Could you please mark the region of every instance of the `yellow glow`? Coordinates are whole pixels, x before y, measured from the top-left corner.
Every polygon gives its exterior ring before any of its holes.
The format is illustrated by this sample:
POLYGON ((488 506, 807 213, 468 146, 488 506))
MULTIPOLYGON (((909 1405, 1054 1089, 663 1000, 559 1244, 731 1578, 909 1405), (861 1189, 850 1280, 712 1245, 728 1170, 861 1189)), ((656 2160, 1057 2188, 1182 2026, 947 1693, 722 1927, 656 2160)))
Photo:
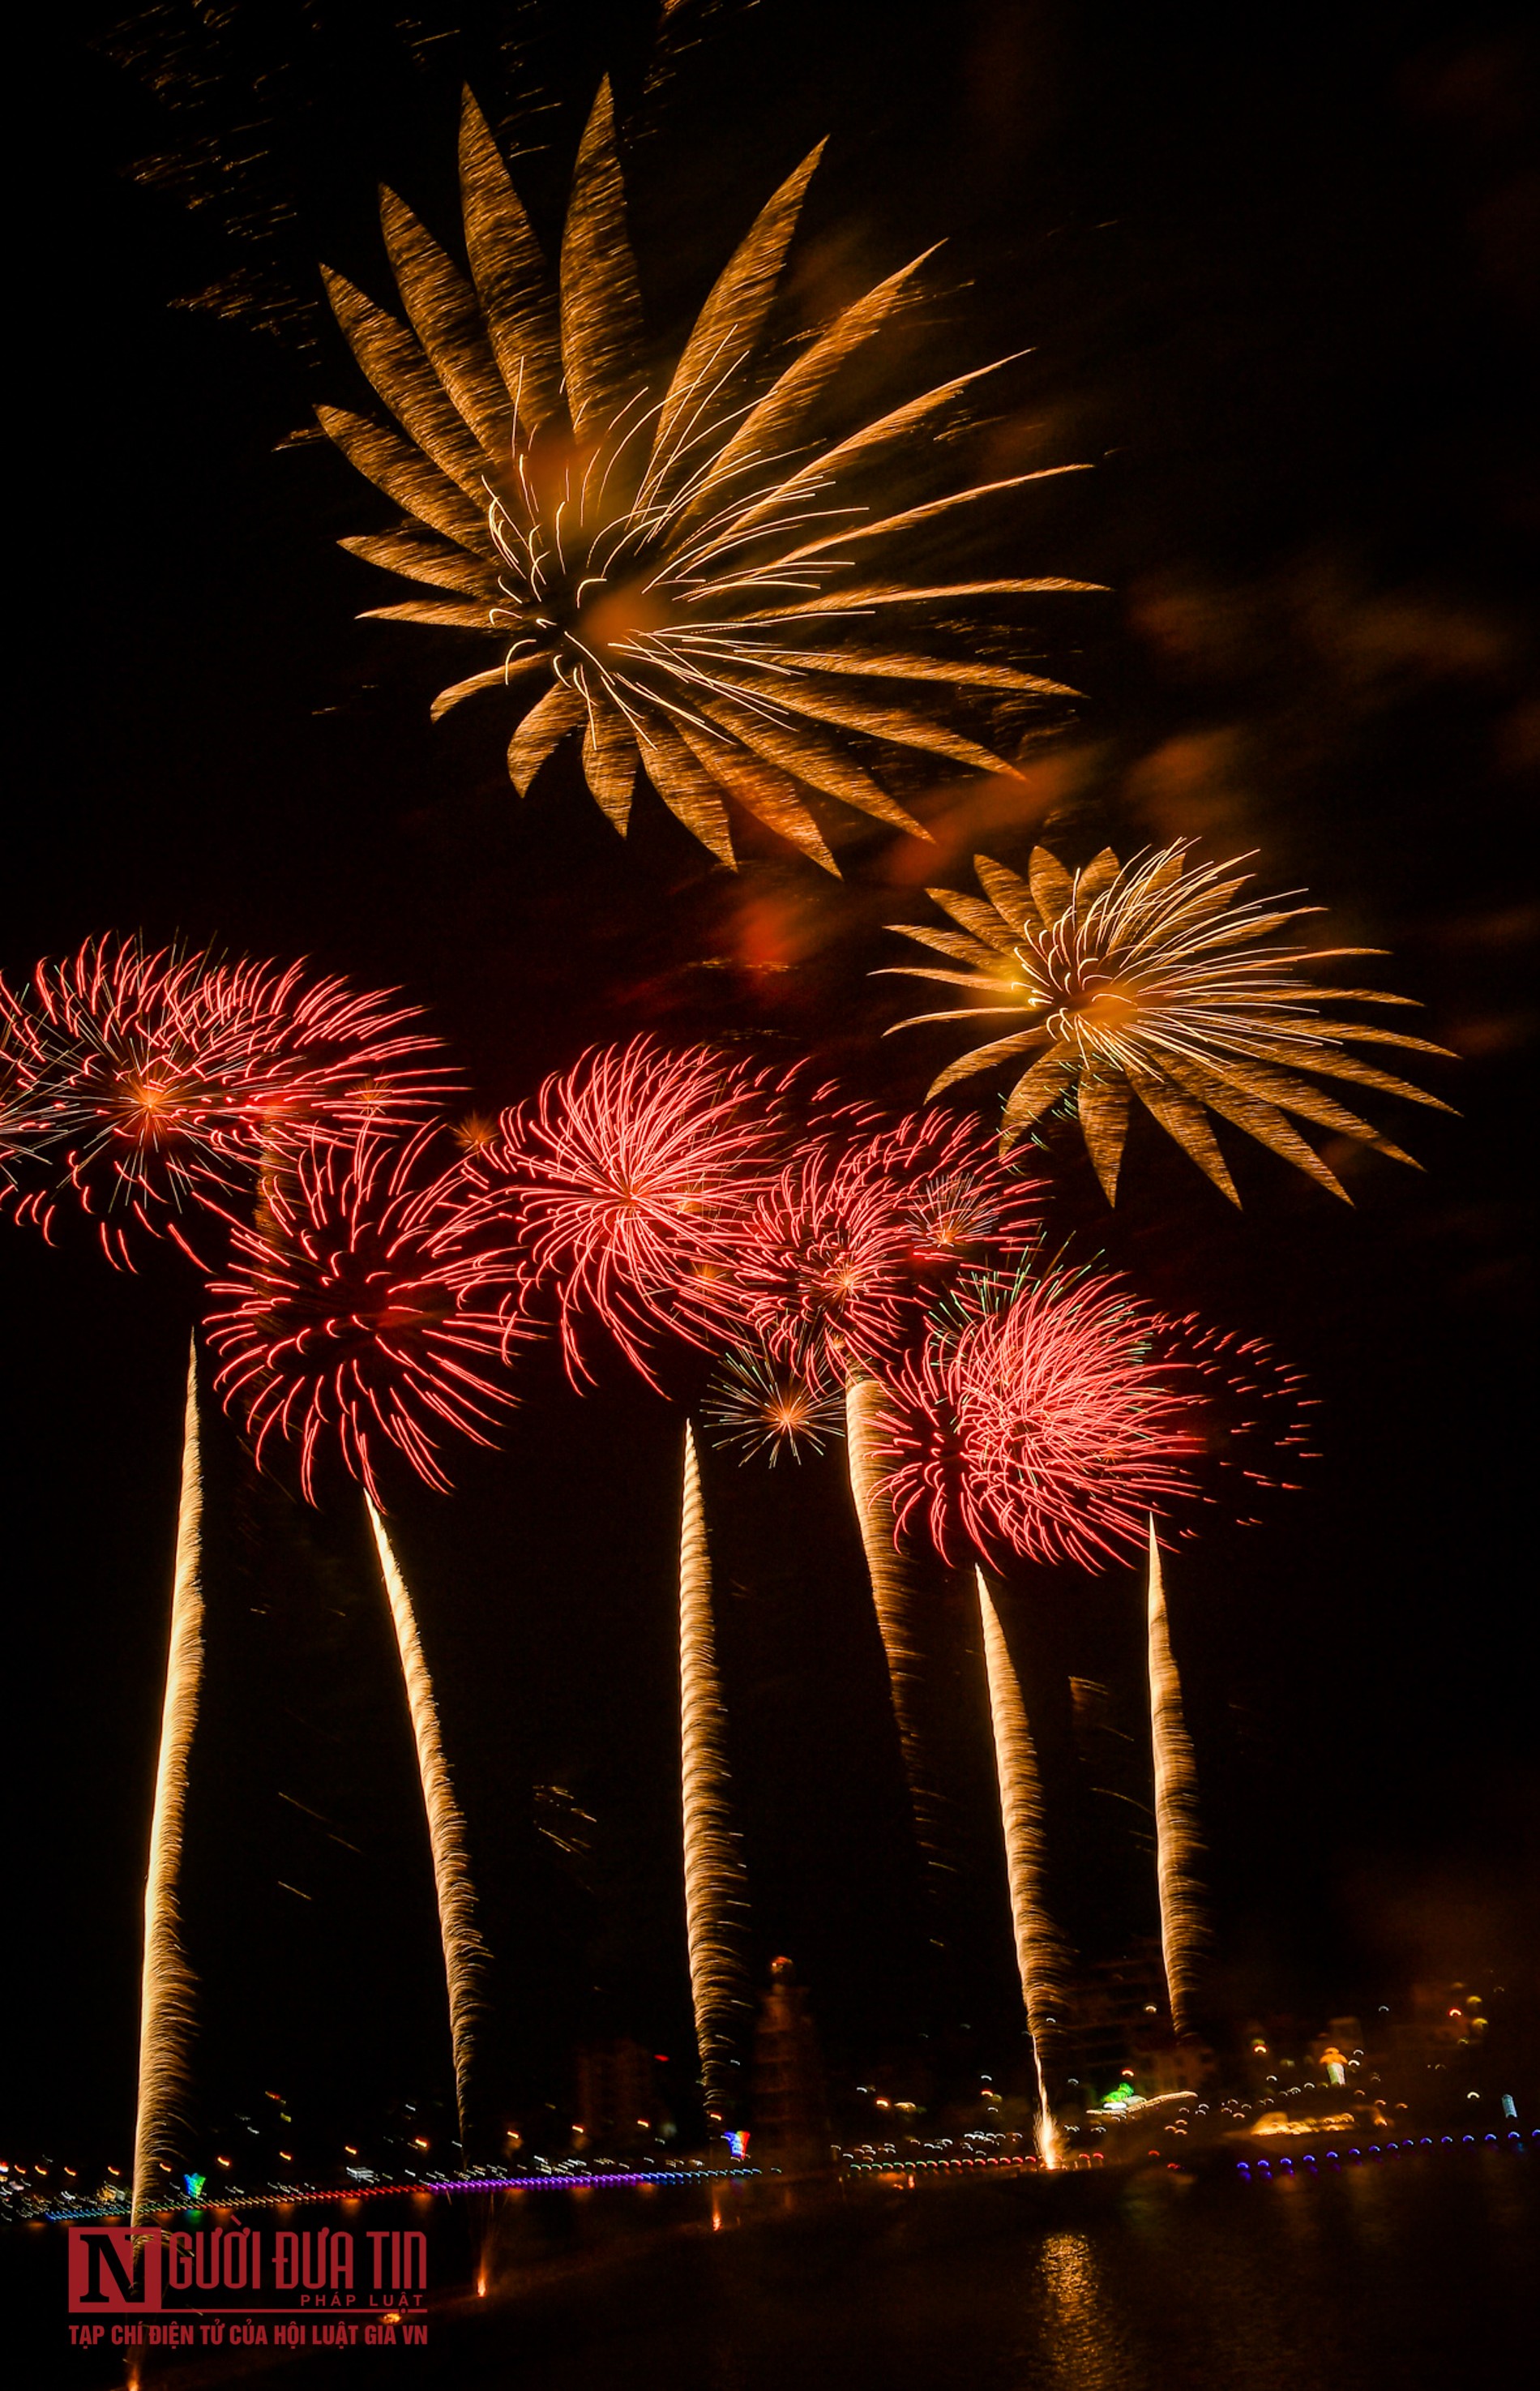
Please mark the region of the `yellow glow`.
POLYGON ((465 1821, 453 1791, 432 1687, 411 1599, 383 1521, 371 1498, 365 1497, 397 1641, 416 1746, 431 1851, 448 1997, 459 2126, 462 2141, 466 2133, 469 2079, 474 2052, 473 2020, 481 2004, 481 1972, 488 1955, 474 1924, 475 1893, 469 1871, 465 1821))
POLYGON ((1158 1544, 1152 1516, 1149 1521, 1148 1605, 1149 1696, 1154 1767, 1158 1874, 1163 1958, 1174 2027, 1178 2036, 1195 2024, 1199 1958, 1207 1936, 1202 1894, 1195 1865, 1200 1847, 1198 1790, 1193 1754, 1183 1714, 1180 1682, 1172 1650, 1158 1544))
POLYGON ((1326 2117, 1292 2117, 1283 2111, 1265 2112, 1254 2121, 1249 2130, 1254 2136, 1279 2136, 1299 2137, 1329 2132, 1340 2133, 1353 2130, 1355 2121, 1351 2113, 1326 2117))
POLYGON ((921 1729, 920 1691, 924 1664, 914 1629, 915 1590, 912 1572, 897 1547, 892 1510, 886 1490, 879 1441, 883 1394, 878 1381, 857 1371, 848 1379, 845 1395, 848 1473, 885 1661, 917 1838, 923 1856, 932 1864, 940 1860, 939 1803, 921 1729))
POLYGON ((1345 948, 1301 954, 1273 943, 1274 932, 1312 909, 1237 898, 1251 875, 1230 861, 1189 868, 1191 841, 1180 840, 1122 863, 1110 847, 1072 873, 1047 847, 1033 850, 1025 880, 985 855, 973 859, 984 898, 937 887, 928 891, 957 928, 892 925, 952 965, 907 964, 890 968, 962 992, 968 1001, 895 1026, 942 1021, 1000 1025, 936 1077, 928 1094, 1007 1061, 1022 1070, 1004 1109, 1002 1144, 1007 1147, 1072 1094, 1085 1147, 1110 1203, 1114 1200, 1132 1104, 1136 1099, 1229 1200, 1241 1200, 1209 1119, 1211 1115, 1254 1138, 1345 1201, 1346 1189, 1286 1116, 1290 1114, 1406 1163, 1410 1157, 1304 1074, 1381 1091, 1446 1110, 1437 1100, 1347 1051, 1357 1042, 1444 1053, 1427 1040, 1328 1015, 1322 1005, 1400 1003, 1380 991, 1317 985, 1300 967, 1367 950, 1345 948))
POLYGON ((138 2083, 131 2218, 136 2224, 158 2173, 172 2171, 161 2152, 176 2150, 188 2083, 194 1981, 181 1943, 179 1896, 190 1752, 198 1718, 204 1667, 201 1519, 202 1499, 195 1344, 189 1352, 181 1487, 173 1570, 171 1626, 145 1896, 138 2083))
POLYGON ((687 1948, 696 2033, 708 2116, 719 2122, 728 2114, 738 2072, 733 2067, 738 2017, 746 2006, 734 1917, 744 1906, 747 1880, 732 1830, 725 1746, 725 1716, 716 1655, 712 1574, 696 1441, 688 1423, 685 1432, 680 1554, 680 1651, 682 1811, 687 1948))
POLYGON ((1060 2139, 1049 2100, 1044 2059, 1044 2035, 1056 2014, 1065 1959, 1063 1946, 1045 1899, 1046 1851, 1044 1813, 1035 1744, 998 1615, 980 1568, 976 1576, 1017 1958, 1037 2083, 1038 2113, 1033 2137, 1044 2165, 1053 2169, 1063 2163, 1060 2139))

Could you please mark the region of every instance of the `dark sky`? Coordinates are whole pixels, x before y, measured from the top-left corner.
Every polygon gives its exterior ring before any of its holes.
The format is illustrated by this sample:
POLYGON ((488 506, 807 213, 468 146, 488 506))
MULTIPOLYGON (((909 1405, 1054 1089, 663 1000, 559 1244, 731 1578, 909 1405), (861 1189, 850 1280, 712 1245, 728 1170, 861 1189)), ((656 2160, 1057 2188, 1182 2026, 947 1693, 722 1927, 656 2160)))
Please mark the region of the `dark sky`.
MULTIPOLYGON (((773 181, 829 134, 799 255, 810 305, 944 236, 931 339, 966 361, 1033 344, 1018 414, 1000 430, 1098 467, 1020 521, 1030 566, 1112 587, 1056 635, 1053 660, 1088 693, 1005 812, 938 792, 931 808, 948 857, 995 849, 1019 862, 1051 812, 1068 849, 1151 835, 1258 850, 1266 885, 1309 885, 1337 941, 1394 950, 1373 968, 1426 1004, 1428 1031, 1466 1059, 1428 1067, 1459 1114, 1386 1120, 1427 1174, 1350 1157, 1351 1211, 1260 1152, 1238 1156, 1237 1215, 1154 1133, 1136 1141, 1110 1220, 1081 1156, 1056 1133, 1054 1229, 1156 1297, 1267 1338, 1313 1382, 1325 1458, 1259 1530, 1219 1525, 1171 1571, 1212 1843, 1218 2002, 1236 2010, 1392 1999, 1419 1971, 1482 1980, 1534 1956, 1537 1777, 1526 1667, 1523 963, 1536 916, 1514 848, 1538 740, 1521 607, 1534 489, 1525 492, 1534 89, 1508 20, 1464 6, 1174 13, 1100 5, 793 6, 682 18, 672 78, 645 97, 646 8, 237 6, 216 41, 187 0, 123 17, 65 7, 30 85, 41 144, 10 249, 12 328, 20 335, 11 514, 26 520, 0 968, 139 928, 231 950, 309 956, 364 982, 399 983, 449 1034, 480 1102, 512 1101, 590 1040, 646 1027, 814 1044, 853 1089, 914 1102, 931 1050, 879 1041, 888 985, 867 977, 898 911, 919 920, 918 850, 855 836, 838 889, 767 855, 735 883, 646 807, 623 849, 563 768, 520 807, 501 773, 500 739, 473 708, 431 733, 426 701, 464 651, 353 618, 387 593, 332 543, 386 511, 324 445, 278 446, 319 399, 357 404, 353 368, 315 307, 313 259, 325 255, 387 296, 371 209, 379 178, 448 230, 456 93, 469 73, 547 230, 584 110, 607 66, 634 134, 627 157, 643 278, 661 334, 680 324, 773 181)), ((678 1414, 617 1376, 581 1403, 551 1368, 532 1368, 524 1405, 498 1455, 466 1454, 454 1500, 400 1492, 399 1535, 419 1596, 499 1967, 488 2106, 565 2104, 567 2049, 584 2032, 631 2030, 683 2065, 688 2031, 678 1887, 672 1642, 678 1414), (558 1781, 595 1817, 594 1852, 570 1869, 534 1829, 532 1787, 558 1781)), ((4 1240, 9 1836, 20 1891, 6 1906, 19 2139, 106 2156, 128 2147, 138 1962, 135 1918, 157 1729, 186 1336, 197 1284, 171 1259, 114 1277, 84 1242, 4 1240)), ((210 1697, 194 1785, 188 1936, 203 1981, 199 2097, 212 2122, 286 2076, 321 2144, 335 2123, 442 2094, 446 2082, 430 1880, 392 1656, 353 1498, 317 1517, 214 1443, 210 1697)), ((840 2065, 965 2022, 1003 2068, 1017 2046, 1003 1887, 967 1603, 938 1583, 930 1622, 964 1889, 948 1924, 951 1956, 927 1974, 895 1747, 837 1462, 772 1476, 711 1467, 755 1965, 789 1949, 840 2065)), ((1148 1868, 1075 1748, 1067 1682, 1108 1687, 1114 1724, 1136 1731, 1141 1641, 1137 1573, 1021 1572, 1010 1587, 1012 1636, 1043 1721, 1061 1882, 1072 1933, 1089 1955, 1153 1923, 1148 1868)))

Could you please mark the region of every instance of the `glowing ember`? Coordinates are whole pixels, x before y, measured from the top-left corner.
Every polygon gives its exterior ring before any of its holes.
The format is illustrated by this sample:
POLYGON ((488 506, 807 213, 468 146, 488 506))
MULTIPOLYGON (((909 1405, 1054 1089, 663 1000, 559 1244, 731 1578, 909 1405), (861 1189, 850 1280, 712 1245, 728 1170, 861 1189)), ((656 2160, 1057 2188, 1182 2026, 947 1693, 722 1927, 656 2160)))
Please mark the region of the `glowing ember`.
POLYGON ((815 1378, 847 1376, 853 1367, 876 1367, 901 1345, 918 1307, 971 1265, 1020 1251, 1034 1236, 1040 1186, 1000 1162, 973 1120, 938 1112, 908 1117, 892 1129, 873 1128, 871 1115, 853 1109, 830 1117, 744 1216, 738 1234, 734 1273, 751 1323, 767 1352, 815 1378))

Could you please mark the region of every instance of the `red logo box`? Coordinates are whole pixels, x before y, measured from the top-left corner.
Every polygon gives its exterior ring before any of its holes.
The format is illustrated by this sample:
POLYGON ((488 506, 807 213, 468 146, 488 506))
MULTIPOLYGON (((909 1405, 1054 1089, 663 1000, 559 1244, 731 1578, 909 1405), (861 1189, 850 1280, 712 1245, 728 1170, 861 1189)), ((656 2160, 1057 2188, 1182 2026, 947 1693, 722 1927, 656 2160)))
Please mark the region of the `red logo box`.
POLYGON ((69 2309, 73 2315, 152 2315, 162 2310, 163 2262, 163 2230, 160 2227, 138 2229, 110 2225, 69 2229, 69 2309))

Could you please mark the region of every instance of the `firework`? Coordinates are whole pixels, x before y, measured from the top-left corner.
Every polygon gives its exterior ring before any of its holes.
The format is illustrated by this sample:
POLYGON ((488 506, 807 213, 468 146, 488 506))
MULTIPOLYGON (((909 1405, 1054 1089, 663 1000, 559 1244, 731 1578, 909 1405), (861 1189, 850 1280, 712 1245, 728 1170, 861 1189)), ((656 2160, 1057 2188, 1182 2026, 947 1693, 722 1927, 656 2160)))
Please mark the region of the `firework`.
POLYGON ((753 1334, 770 1354, 804 1375, 843 1379, 851 1370, 896 1348, 920 1296, 916 1265, 917 1225, 895 1198, 895 1186, 883 1166, 885 1136, 817 1136, 805 1143, 736 1223, 733 1258, 735 1296, 753 1334))
POLYGON ((734 1283, 745 1314, 768 1355, 815 1384, 843 1384, 850 1483, 886 1661, 918 1842, 928 1862, 940 1864, 940 1805, 924 1749, 919 1706, 923 1661, 915 1640, 913 1566, 897 1549, 876 1432, 883 1400, 872 1373, 887 1369, 928 1300, 991 1256, 1019 1253, 1034 1233, 1037 1189, 987 1149, 976 1123, 938 1112, 908 1117, 892 1128, 878 1127, 871 1114, 853 1108, 829 1118, 746 1213, 738 1230, 734 1283))
POLYGON ((747 1881, 731 1826, 725 1747, 725 1715, 717 1662, 710 1561, 696 1444, 688 1424, 685 1433, 680 1584, 681 1732, 685 1891, 691 1990, 707 2113, 719 2126, 732 2112, 734 2090, 732 2068, 736 2020, 745 2007, 737 1926, 746 1901, 747 1881))
POLYGON ((481 1974, 488 1955, 474 1924, 475 1893, 470 1876, 465 1820, 456 1800, 442 1741, 437 1707, 411 1598, 382 1519, 372 1498, 365 1497, 395 1633, 413 1730, 431 1852, 447 1988, 461 2140, 466 2139, 475 2012, 481 2007, 481 1974))
POLYGON ((338 976, 307 979, 304 965, 242 962, 202 976, 207 1002, 246 1037, 262 1092, 263 1129, 265 1147, 280 1149, 296 1134, 348 1139, 366 1127, 380 1130, 408 1128, 460 1086, 458 1075, 445 1064, 442 1041, 427 1030, 421 1009, 401 1000, 398 989, 358 991, 338 976))
POLYGON ((918 1592, 911 1564, 898 1549, 893 1514, 886 1484, 877 1425, 884 1401, 882 1389, 869 1376, 852 1374, 845 1390, 846 1431, 850 1483, 887 1671, 918 1843, 927 1864, 942 1864, 941 1800, 934 1782, 923 1728, 922 1693, 926 1662, 916 1635, 915 1616, 918 1592))
POLYGON ((23 1196, 16 1167, 35 1158, 42 1090, 59 1061, 58 1041, 48 1034, 46 1025, 0 979, 0 1201, 12 1201, 19 1211, 36 1203, 36 1196, 23 1196))
POLYGON ((1095 1569, 1120 1547, 1140 1544, 1150 1502, 1196 1491, 1191 1463, 1202 1450, 1196 1394, 1181 1382, 1176 1364, 1163 1369, 1156 1344, 1166 1325, 1114 1283, 1053 1272, 1008 1289, 982 1283, 968 1291, 920 1351, 889 1371, 879 1409, 890 1499, 900 1530, 923 1520, 942 1557, 952 1561, 969 1546, 987 1557, 1017 1553, 1037 1560, 1069 1559, 1095 1569))
POLYGON ((909 1116, 889 1129, 878 1126, 872 1114, 853 1106, 825 1118, 736 1225, 734 1267, 735 1289, 765 1350, 813 1376, 843 1377, 853 1370, 876 1368, 902 1346, 920 1306, 983 1262, 1020 1254, 1035 1235, 1040 1186, 1000 1160, 973 1120, 938 1112, 909 1116))
POLYGON ((0 1046, 6 1056, 6 1138, 56 1167, 47 1185, 31 1188, 17 1207, 49 1226, 60 1175, 93 1217, 110 1260, 129 1263, 128 1228, 169 1234, 191 1252, 191 1207, 225 1213, 263 1166, 281 1157, 296 1134, 351 1137, 363 1123, 403 1124, 452 1084, 416 1011, 383 994, 360 994, 337 978, 307 981, 302 965, 218 964, 206 956, 148 951, 133 940, 92 939, 67 961, 40 963, 23 996, 0 987, 0 1046))
POLYGON ((949 718, 952 702, 970 697, 1031 707, 1073 695, 1059 684, 937 640, 986 599, 1090 588, 1061 577, 964 580, 938 588, 902 565, 906 541, 962 509, 1073 467, 955 486, 897 511, 848 496, 864 475, 946 452, 990 367, 952 378, 823 446, 808 429, 844 367, 917 304, 918 258, 848 304, 771 380, 755 362, 817 149, 778 187, 723 269, 666 383, 652 390, 607 83, 579 147, 554 287, 485 123, 468 98, 460 140, 461 187, 469 283, 393 194, 383 197, 383 234, 410 330, 335 274, 326 278, 331 304, 363 371, 402 431, 335 407, 319 409, 321 425, 356 468, 405 511, 398 529, 343 542, 354 554, 437 593, 370 610, 378 618, 477 632, 493 651, 485 666, 441 692, 434 716, 482 691, 539 694, 512 733, 507 769, 521 795, 557 745, 581 734, 583 769, 595 800, 623 833, 639 768, 678 820, 721 860, 732 863, 731 801, 832 871, 833 859, 805 799, 815 790, 902 829, 918 829, 841 734, 994 771, 1002 759, 949 718))
POLYGON ((161 2168, 175 2158, 188 2083, 195 1982, 182 1945, 179 1897, 189 1763, 203 1679, 202 1501, 196 1345, 189 1357, 169 1646, 145 1894, 138 2081, 131 2218, 135 2225, 159 2189, 161 2168))
POLYGON ((215 1385, 242 1413, 260 1463, 273 1440, 298 1443, 302 1491, 314 1501, 317 1462, 328 1445, 379 1504, 378 1463, 393 1448, 429 1485, 448 1489, 438 1455, 440 1431, 447 1427, 485 1446, 488 1428, 513 1399, 501 1369, 511 1342, 525 1333, 515 1268, 478 1226, 460 1159, 434 1176, 428 1168, 433 1131, 397 1141, 366 1129, 348 1146, 312 1139, 267 1185, 263 1224, 234 1233, 232 1275, 210 1288, 224 1303, 208 1317, 209 1338, 222 1357, 215 1385))
POLYGON ((1017 1958, 1029 2032, 1032 2039, 1038 2096, 1037 2147, 1046 2165, 1059 2164, 1059 2147, 1045 2075, 1045 2038, 1055 2025, 1067 1955, 1046 1905, 1045 1818, 1036 1751, 1026 1710, 998 1614, 981 1569, 976 1575, 1017 1958))
POLYGON ((1198 1789, 1192 1747, 1185 1724, 1180 1681, 1173 1653, 1154 1519, 1149 1523, 1148 1623, 1149 1694, 1154 1769, 1158 1875, 1163 1958, 1174 2027, 1178 2035, 1193 2030, 1199 1959, 1206 1937, 1203 1896, 1196 1868, 1200 1845, 1198 1789))
POLYGON ((589 1051, 567 1074, 547 1079, 532 1103, 503 1115, 497 1138, 475 1156, 487 1217, 510 1223, 536 1288, 556 1291, 568 1372, 577 1380, 591 1376, 583 1355, 584 1334, 599 1326, 652 1384, 648 1348, 661 1337, 680 1336, 699 1345, 723 1335, 734 1221, 773 1167, 778 1132, 776 1089, 759 1075, 703 1047, 671 1054, 643 1036, 621 1047, 589 1051))
POLYGON ((742 1461, 768 1452, 771 1467, 783 1453, 799 1459, 803 1447, 819 1455, 828 1441, 843 1433, 844 1410, 841 1393, 794 1370, 763 1349, 751 1348, 727 1354, 712 1382, 703 1406, 703 1416, 718 1432, 712 1441, 721 1448, 737 1447, 742 1461))
POLYGON ((1179 842, 1122 866, 1110 849, 1072 875, 1043 847, 1032 854, 1029 884, 985 856, 974 861, 987 900, 938 888, 928 892, 959 926, 956 931, 893 925, 966 970, 894 965, 893 972, 967 989, 968 1005, 894 1025, 1028 1015, 1028 1024, 969 1052, 939 1074, 930 1092, 1041 1048, 1005 1104, 1001 1139, 1007 1147, 1056 1104, 1072 1094, 1085 1144, 1109 1201, 1113 1200, 1134 1095, 1231 1201, 1239 1198, 1205 1115, 1212 1113, 1266 1145, 1346 1201, 1345 1190, 1287 1118, 1290 1113, 1406 1163, 1412 1158, 1300 1073, 1347 1082, 1448 1111, 1438 1100, 1345 1051, 1349 1043, 1388 1045, 1442 1056, 1449 1050, 1389 1029, 1328 1017, 1321 1003, 1403 1004, 1412 1001, 1373 990, 1315 985, 1301 966, 1383 950, 1349 948, 1307 952, 1271 941, 1276 931, 1316 908, 1281 905, 1278 899, 1235 900, 1251 877, 1232 861, 1187 871, 1189 842, 1179 842))

